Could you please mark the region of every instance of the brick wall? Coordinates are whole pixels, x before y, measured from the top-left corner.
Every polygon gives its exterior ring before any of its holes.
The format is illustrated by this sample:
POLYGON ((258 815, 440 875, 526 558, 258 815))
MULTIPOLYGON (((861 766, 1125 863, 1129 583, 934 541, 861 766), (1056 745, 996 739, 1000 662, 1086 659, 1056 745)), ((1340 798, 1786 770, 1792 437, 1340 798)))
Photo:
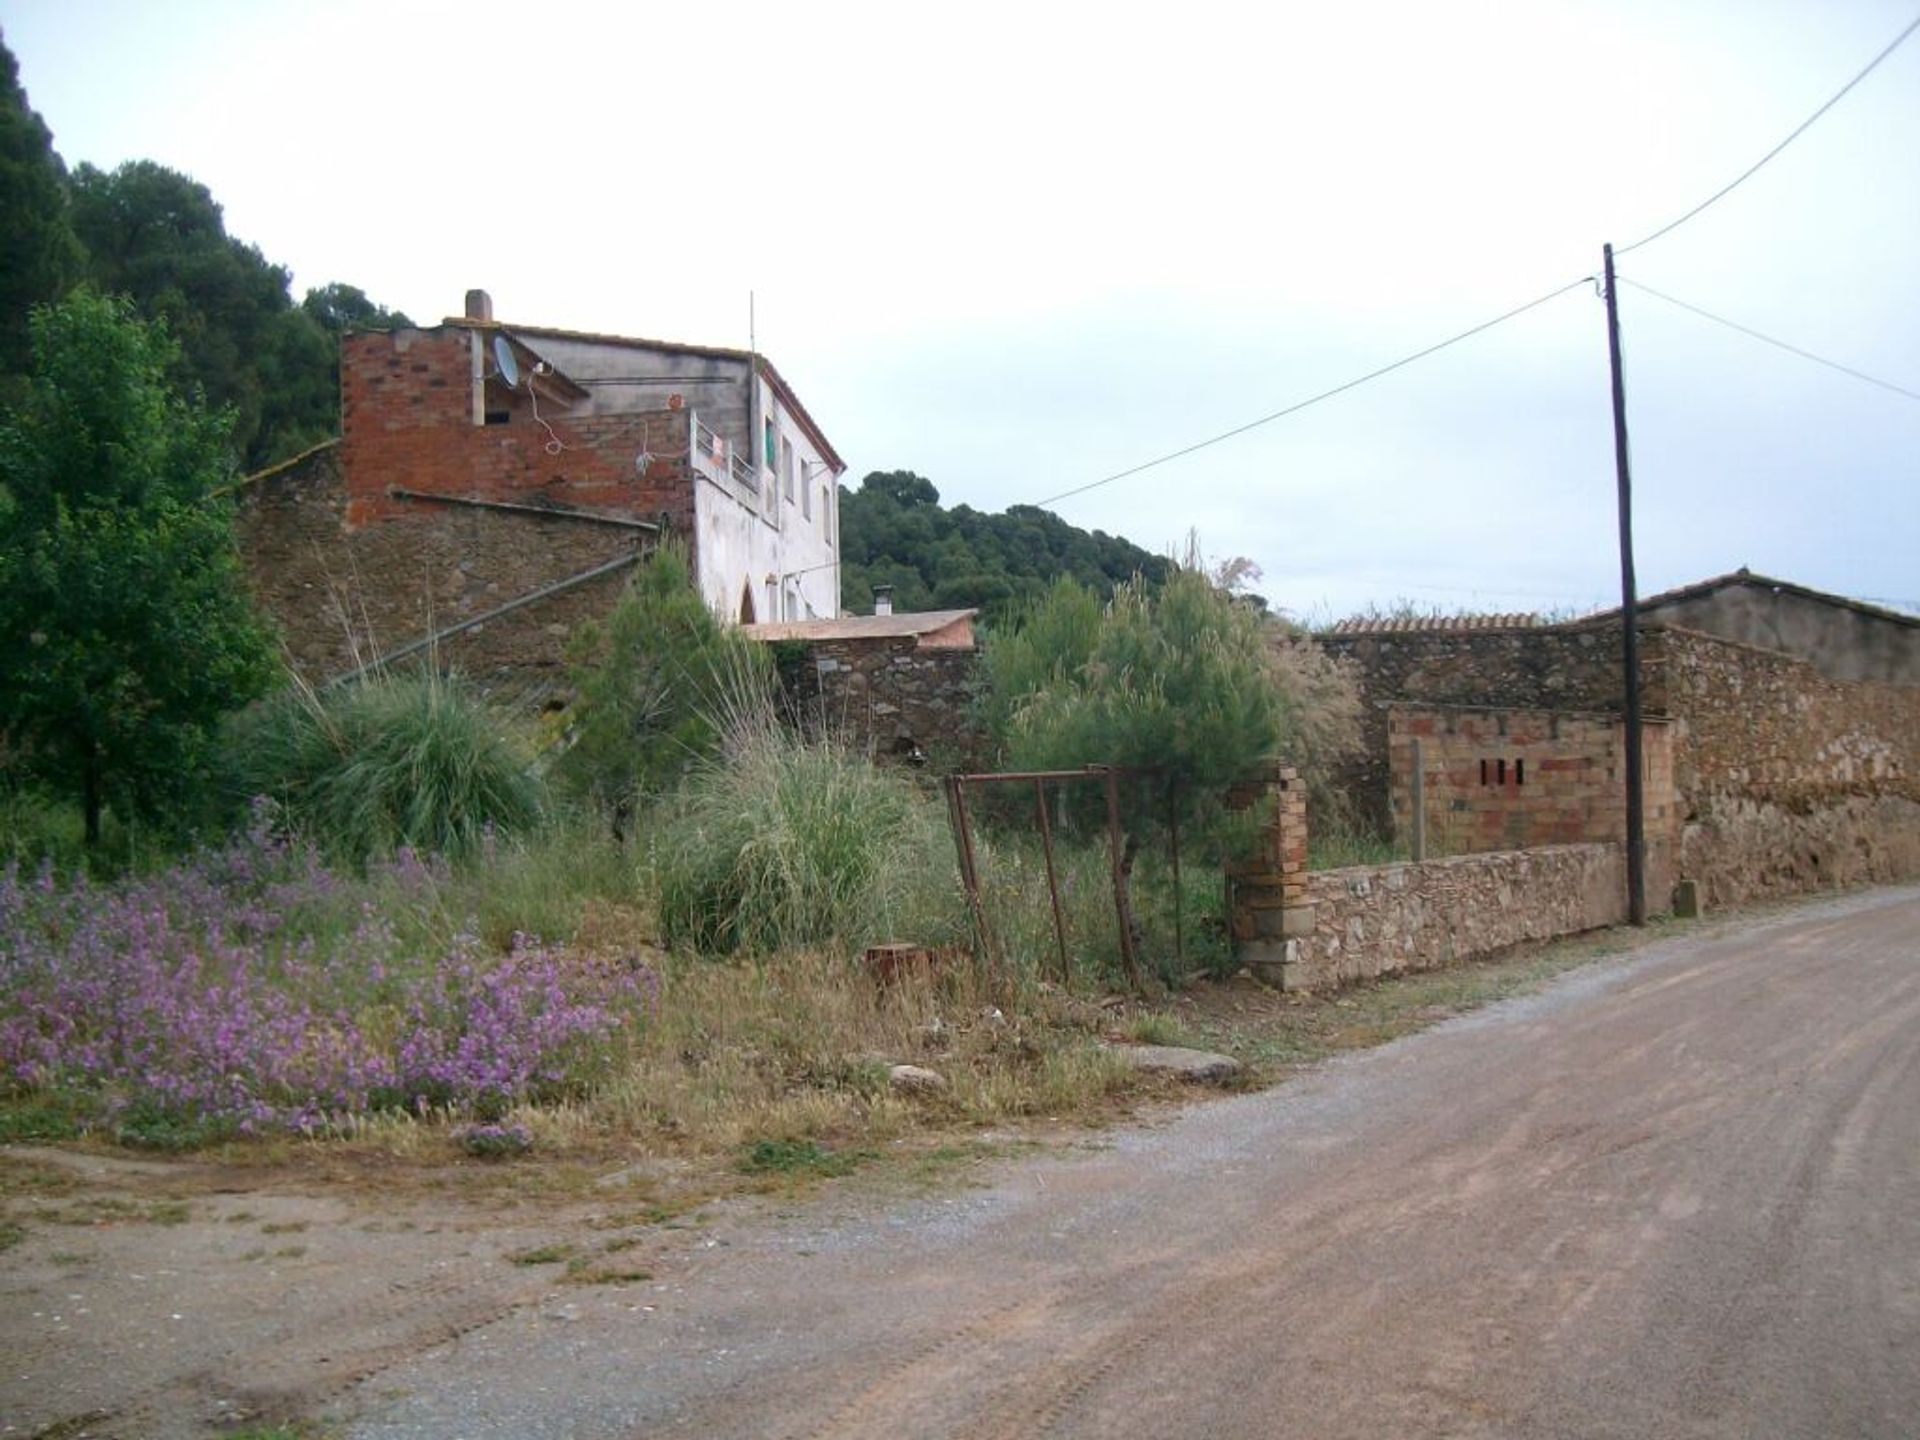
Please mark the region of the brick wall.
MULTIPOLYGON (((1616 625, 1575 630, 1535 627, 1474 631, 1443 631, 1321 636, 1316 639, 1326 653, 1352 662, 1361 691, 1363 748, 1338 781, 1365 820, 1385 832, 1391 827, 1388 707, 1397 701, 1442 706, 1494 706, 1548 711, 1617 713, 1621 704, 1620 628, 1616 625)), ((1657 632, 1642 630, 1643 671, 1656 670, 1660 643, 1657 632)), ((1659 713, 1661 697, 1653 687, 1644 702, 1648 713, 1659 713)))
POLYGON ((684 410, 573 416, 556 400, 535 402, 526 387, 487 395, 483 409, 507 416, 505 424, 475 424, 472 334, 459 326, 438 329, 350 334, 343 339, 341 362, 342 408, 341 461, 349 481, 346 523, 355 528, 384 520, 413 518, 413 513, 388 493, 395 487, 427 493, 592 509, 644 520, 666 519, 683 536, 693 535, 693 481, 689 473, 688 415, 684 410), (643 471, 635 462, 644 452, 652 458, 643 471))
MULTIPOLYGON (((1434 708, 1395 704, 1388 709, 1388 743, 1394 837, 1402 844, 1410 842, 1413 798, 1413 747, 1418 739, 1424 766, 1428 854, 1447 855, 1590 842, 1624 843, 1626 826, 1624 723, 1606 715, 1472 707, 1434 708)), ((1680 812, 1674 785, 1672 724, 1659 718, 1642 724, 1642 787, 1650 901, 1655 909, 1665 909, 1673 881, 1673 846, 1680 812)))

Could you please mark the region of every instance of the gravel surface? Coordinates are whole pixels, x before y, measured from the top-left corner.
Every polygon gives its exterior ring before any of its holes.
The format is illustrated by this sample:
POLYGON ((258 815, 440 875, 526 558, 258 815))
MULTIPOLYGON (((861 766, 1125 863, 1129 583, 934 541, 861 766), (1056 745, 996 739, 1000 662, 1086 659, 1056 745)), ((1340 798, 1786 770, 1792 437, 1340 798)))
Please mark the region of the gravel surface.
POLYGON ((774 1224, 721 1226, 696 1246, 660 1256, 649 1281, 551 1296, 378 1373, 343 1396, 332 1415, 351 1440, 652 1436, 887 1437, 1165 1436, 1438 1437, 1914 1437, 1920 1420, 1920 888, 1862 894, 1656 943, 1626 961, 1582 970, 1536 994, 1331 1063, 1276 1090, 1195 1107, 1094 1153, 1001 1166, 986 1190, 886 1207, 842 1199, 774 1224))

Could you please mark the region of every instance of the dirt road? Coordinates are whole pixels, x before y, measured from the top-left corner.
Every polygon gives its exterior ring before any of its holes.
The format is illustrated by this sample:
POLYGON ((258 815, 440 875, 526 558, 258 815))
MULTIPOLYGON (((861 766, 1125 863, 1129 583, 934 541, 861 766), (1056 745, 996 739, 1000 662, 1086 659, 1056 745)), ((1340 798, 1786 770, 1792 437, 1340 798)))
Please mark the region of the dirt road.
POLYGON ((1662 941, 1626 962, 1581 971, 1541 993, 1332 1064, 1277 1090, 1196 1108, 1097 1153, 1005 1167, 985 1191, 712 1235, 712 1246, 664 1257, 649 1284, 584 1292, 564 1310, 531 1306, 381 1374, 343 1399, 335 1416, 354 1440, 649 1436, 917 1437, 1140 1436, 1463 1437, 1911 1437, 1920 1434, 1920 889, 1855 896, 1706 936, 1662 941))

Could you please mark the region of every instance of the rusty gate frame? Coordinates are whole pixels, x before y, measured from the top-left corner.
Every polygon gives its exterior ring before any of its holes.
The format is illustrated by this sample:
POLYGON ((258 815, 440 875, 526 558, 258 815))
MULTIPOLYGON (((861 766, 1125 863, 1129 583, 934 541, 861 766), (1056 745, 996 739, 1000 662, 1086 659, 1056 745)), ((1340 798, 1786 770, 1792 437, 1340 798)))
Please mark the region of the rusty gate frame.
MULTIPOLYGON (((943 777, 962 886, 974 926, 978 958, 991 963, 1000 957, 981 899, 979 869, 967 799, 969 785, 1030 784, 1034 787, 1036 826, 1042 842, 1057 947, 1059 980, 1064 984, 1071 980, 1051 827, 1046 808, 1047 785, 1096 780, 1104 782, 1110 865, 1121 952, 1131 981, 1137 988, 1142 980, 1122 856, 1119 808, 1119 779, 1162 776, 1159 768, 1091 765, 1078 769, 1002 772, 955 773, 943 777)), ((1168 778, 1166 792, 1174 898, 1175 963, 1184 962, 1180 843, 1176 779, 1168 778)))

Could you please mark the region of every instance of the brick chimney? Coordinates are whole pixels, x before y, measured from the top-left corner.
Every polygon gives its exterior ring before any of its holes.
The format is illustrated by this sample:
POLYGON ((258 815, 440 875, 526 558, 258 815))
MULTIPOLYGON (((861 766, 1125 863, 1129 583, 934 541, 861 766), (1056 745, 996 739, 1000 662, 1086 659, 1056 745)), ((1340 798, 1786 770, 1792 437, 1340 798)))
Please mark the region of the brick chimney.
POLYGON ((466 292, 465 303, 465 317, 470 320, 490 323, 493 319, 492 301, 488 292, 483 289, 471 289, 466 292))
POLYGON ((874 615, 879 616, 887 616, 893 614, 893 585, 877 585, 873 587, 874 605, 874 615))

